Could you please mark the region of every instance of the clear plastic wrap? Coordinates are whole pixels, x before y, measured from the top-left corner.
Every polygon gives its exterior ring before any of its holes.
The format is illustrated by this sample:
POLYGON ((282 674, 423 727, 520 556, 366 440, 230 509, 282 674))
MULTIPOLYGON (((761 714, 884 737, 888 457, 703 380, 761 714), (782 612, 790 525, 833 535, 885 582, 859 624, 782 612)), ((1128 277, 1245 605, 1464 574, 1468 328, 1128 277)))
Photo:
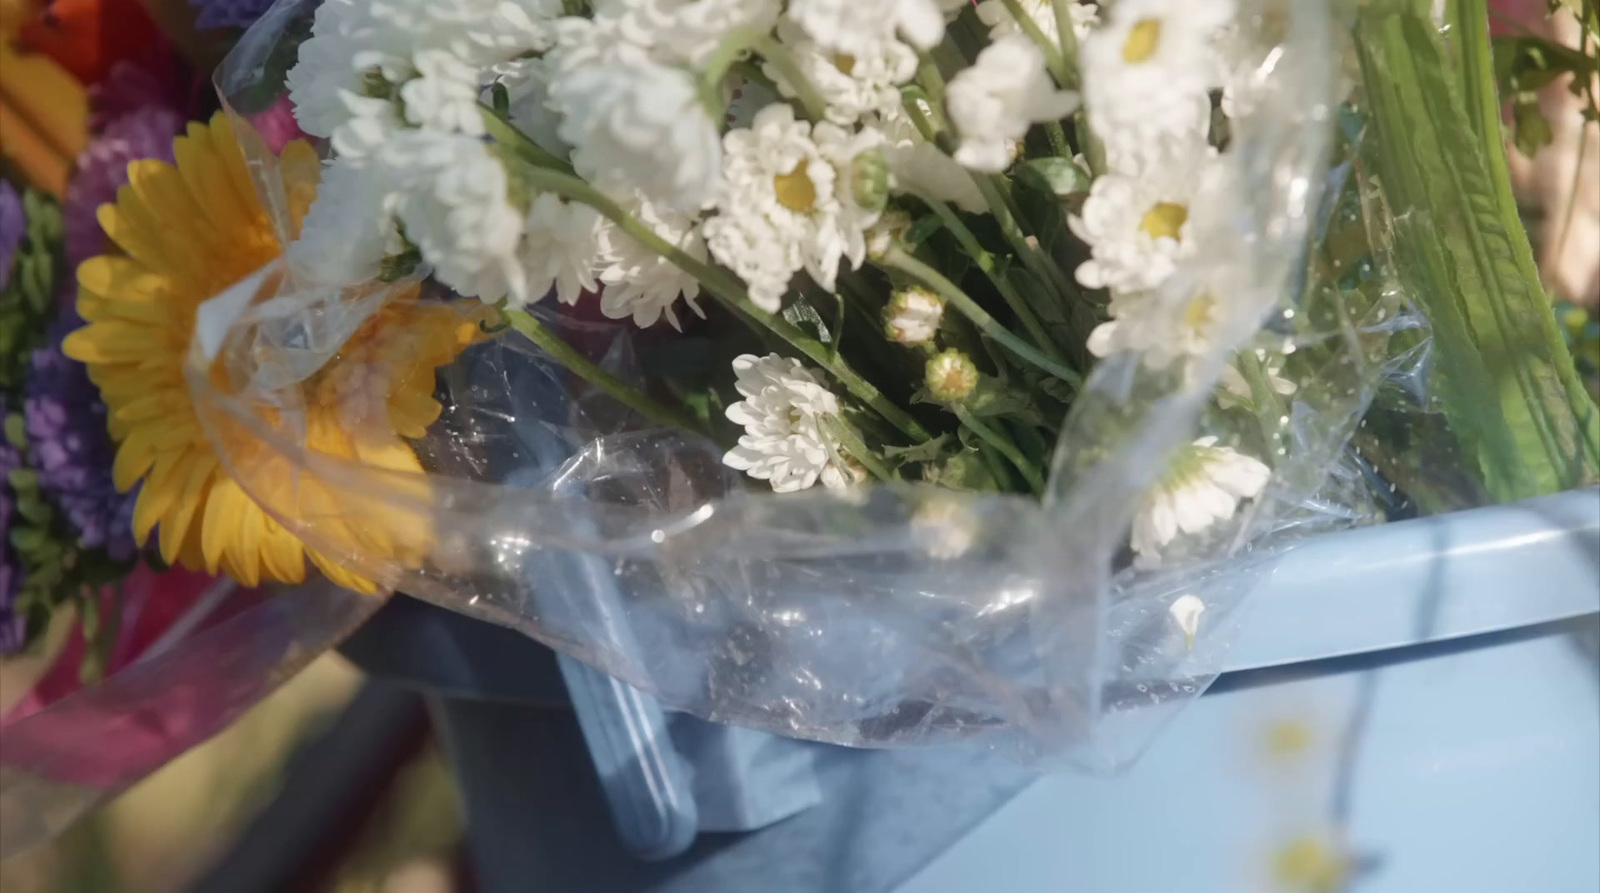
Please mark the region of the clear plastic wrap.
MULTIPOLYGON (((341 382, 418 375, 404 320, 378 326, 380 351, 349 349, 351 334, 389 307, 423 308, 471 325, 477 305, 417 283, 354 283, 342 290, 304 286, 293 270, 275 266, 208 310, 191 351, 190 383, 210 438, 244 489, 327 560, 366 580, 516 629, 659 697, 668 708, 795 736, 866 747, 978 740, 1034 759, 1109 764, 1128 758, 1171 709, 1198 693, 1220 668, 1248 593, 1277 549, 1301 536, 1378 517, 1366 479, 1345 448, 1388 363, 1391 331, 1414 326, 1393 289, 1344 284, 1327 268, 1330 236, 1354 212, 1348 156, 1329 166, 1329 148, 1342 123, 1336 94, 1339 24, 1321 1, 1245 5, 1257 41, 1248 108, 1230 129, 1230 202, 1202 222, 1211 249, 1177 271, 1167 288, 1185 289, 1204 279, 1225 283, 1240 305, 1213 354, 1188 372, 1152 370, 1131 356, 1102 360, 1065 422, 1043 500, 904 485, 780 495, 755 492, 708 439, 650 425, 564 370, 514 331, 487 336, 437 372, 442 414, 423 431, 404 431, 415 464, 362 444, 392 444, 394 406, 351 399, 341 382), (1131 564, 1124 548, 1134 510, 1175 449, 1200 435, 1261 437, 1276 453, 1266 495, 1156 570, 1131 564), (1288 356, 1300 388, 1281 398, 1281 413, 1242 416, 1211 398, 1236 349, 1260 346, 1288 356), (316 427, 337 419, 343 444, 332 450, 316 427)), ((314 4, 282 2, 240 42, 217 76, 261 192, 287 238, 296 232, 286 194, 296 187, 247 122, 281 92, 281 74, 314 4)), ((646 376, 639 331, 545 301, 534 312, 566 341, 625 380, 646 376)))

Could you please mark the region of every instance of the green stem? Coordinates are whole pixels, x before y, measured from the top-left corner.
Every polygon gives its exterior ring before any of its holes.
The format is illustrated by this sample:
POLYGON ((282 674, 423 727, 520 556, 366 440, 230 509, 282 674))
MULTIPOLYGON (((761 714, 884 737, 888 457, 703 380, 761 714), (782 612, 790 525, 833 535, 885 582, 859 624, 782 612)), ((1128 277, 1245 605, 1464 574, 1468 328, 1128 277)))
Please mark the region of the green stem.
POLYGON ((1058 121, 1048 121, 1043 125, 1053 153, 1059 157, 1071 160, 1074 154, 1065 134, 1063 127, 1058 121))
POLYGON ((1031 490, 1036 495, 1042 494, 1044 490, 1044 480, 1038 468, 1032 465, 1010 441, 1000 435, 965 407, 958 404, 951 407, 963 425, 973 431, 980 439, 1000 453, 1022 474, 1031 490))
POLYGON ((1281 439, 1281 432, 1277 422, 1284 416, 1284 408, 1278 394, 1274 391, 1264 366, 1253 350, 1247 347, 1237 353, 1236 358, 1242 374, 1250 388, 1252 400, 1263 439, 1263 447, 1270 455, 1281 439))
POLYGON ((1045 256, 1022 228, 1017 210, 1011 201, 995 183, 996 176, 970 172, 1003 234, 1025 267, 1065 304, 1073 300, 1085 300, 1049 258, 1045 256))
POLYGON ((714 117, 720 117, 724 110, 721 101, 721 84, 729 70, 746 51, 753 51, 777 69, 783 81, 794 93, 809 118, 816 122, 824 119, 826 102, 811 83, 788 50, 765 32, 748 29, 740 29, 728 34, 705 64, 700 83, 702 101, 715 112, 714 117))
POLYGON ((496 143, 506 146, 522 160, 533 167, 552 170, 570 175, 575 172, 568 161, 552 154, 535 143, 489 106, 481 104, 480 112, 488 133, 496 143))
MULTIPOLYGON (((872 409, 910 438, 918 442, 928 439, 930 434, 916 420, 886 397, 825 346, 782 318, 762 311, 752 304, 743 285, 732 273, 695 258, 661 237, 607 196, 579 177, 546 168, 530 166, 521 173, 528 186, 588 205, 616 224, 622 232, 695 277, 718 302, 748 324, 772 332, 828 372, 862 403, 872 409)), ((527 137, 508 125, 489 131, 497 141, 528 142, 527 137)))
POLYGON ((935 269, 919 261, 898 248, 891 248, 878 263, 883 266, 904 273, 931 289, 975 325, 984 334, 1008 349, 1012 354, 1043 371, 1078 388, 1083 382, 1077 373, 1043 353, 1012 333, 986 312, 968 295, 935 269))
POLYGON ((868 448, 857 433, 843 419, 827 419, 825 426, 828 434, 852 457, 858 461, 876 478, 882 481, 891 481, 895 479, 892 473, 881 461, 875 452, 868 448))
POLYGON ((1051 41, 1021 4, 1019 0, 1002 0, 1005 7, 1022 31, 1035 45, 1040 51, 1050 72, 1060 87, 1068 87, 1072 82, 1071 71, 1064 61, 1059 47, 1051 41))
POLYGON ((1060 82, 1063 87, 1076 86, 1078 46, 1070 9, 1075 0, 1053 0, 1052 4, 1058 35, 1062 59, 1072 78, 1072 83, 1060 82))
POLYGON ((549 329, 535 317, 520 308, 502 311, 510 326, 526 337, 567 369, 657 424, 704 433, 699 424, 692 418, 659 403, 621 381, 583 356, 564 340, 549 329))
POLYGON ((1038 317, 998 266, 993 256, 985 249, 952 209, 944 203, 925 195, 914 193, 919 200, 931 208, 1000 293, 1013 312, 1019 319, 1036 345, 1044 350, 1056 361, 1065 363, 1065 357, 1050 338, 1038 317))

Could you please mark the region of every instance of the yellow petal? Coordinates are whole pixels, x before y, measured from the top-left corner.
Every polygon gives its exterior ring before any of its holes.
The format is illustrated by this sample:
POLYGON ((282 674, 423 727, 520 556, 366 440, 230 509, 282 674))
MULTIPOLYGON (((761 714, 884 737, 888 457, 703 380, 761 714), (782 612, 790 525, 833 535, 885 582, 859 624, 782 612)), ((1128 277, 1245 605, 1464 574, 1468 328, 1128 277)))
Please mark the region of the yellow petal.
POLYGON ((159 537, 160 550, 163 560, 170 564, 176 561, 180 549, 189 533, 189 526, 202 506, 206 490, 216 466, 214 457, 207 455, 194 455, 188 467, 178 469, 184 481, 183 489, 171 511, 164 517, 160 526, 159 537))

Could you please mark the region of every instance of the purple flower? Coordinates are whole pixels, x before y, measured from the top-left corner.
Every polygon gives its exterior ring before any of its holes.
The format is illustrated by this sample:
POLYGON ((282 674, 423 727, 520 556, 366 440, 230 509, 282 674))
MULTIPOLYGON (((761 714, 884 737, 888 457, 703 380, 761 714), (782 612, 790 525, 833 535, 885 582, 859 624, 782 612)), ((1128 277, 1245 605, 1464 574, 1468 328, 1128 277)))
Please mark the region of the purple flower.
MULTIPOLYGON (((24 621, 15 614, 15 604, 22 581, 23 571, 10 543, 10 538, 15 516, 16 502, 9 480, 10 471, 20 467, 20 452, 0 433, 0 656, 12 653, 23 645, 25 633, 24 621)), ((4 395, 0 395, 0 422, 8 415, 9 409, 4 395)))
POLYGON ((8 181, 0 180, 0 291, 8 285, 13 261, 24 234, 26 223, 24 211, 20 196, 8 181))
POLYGON ((190 0, 190 5, 199 8, 197 26, 202 29, 219 28, 247 28, 263 15, 272 5, 273 0, 190 0))
POLYGON ((70 310, 54 326, 47 345, 33 352, 24 408, 30 462, 38 472, 41 491, 65 514, 85 548, 104 549, 111 558, 124 561, 136 555, 131 522, 137 491, 120 494, 113 484, 111 468, 116 454, 107 429, 107 410, 84 365, 63 355, 60 344, 67 333, 84 323, 70 310))
POLYGON ((174 161, 172 139, 183 126, 182 116, 175 110, 159 106, 148 106, 124 114, 112 121, 79 155, 76 175, 69 184, 63 209, 68 269, 74 269, 85 260, 106 251, 106 238, 96 216, 99 205, 115 201, 117 189, 128 182, 127 165, 133 161, 152 158, 170 162, 174 161))

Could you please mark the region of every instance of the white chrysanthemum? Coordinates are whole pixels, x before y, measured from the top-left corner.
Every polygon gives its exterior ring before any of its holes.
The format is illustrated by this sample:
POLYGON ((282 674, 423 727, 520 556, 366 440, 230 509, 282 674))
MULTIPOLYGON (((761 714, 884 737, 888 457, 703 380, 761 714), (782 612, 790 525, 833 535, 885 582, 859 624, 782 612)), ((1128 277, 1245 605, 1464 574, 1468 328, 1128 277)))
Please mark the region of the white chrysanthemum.
POLYGON ((955 160, 970 169, 988 172, 1002 172, 1011 162, 1010 142, 1021 141, 1032 123, 1059 119, 1072 113, 1078 107, 1078 96, 1075 92, 1058 90, 1046 70, 1043 56, 1032 42, 1018 34, 1003 37, 982 50, 973 64, 953 77, 946 92, 946 109, 962 141, 954 155, 955 160))
POLYGON ((567 201, 551 193, 542 193, 533 198, 524 221, 523 241, 518 256, 527 278, 527 290, 530 300, 537 300, 553 288, 561 303, 574 304, 585 291, 599 291, 597 275, 602 264, 602 242, 612 225, 593 208, 581 203, 567 201))
POLYGON ((791 274, 804 268, 819 285, 832 290, 840 261, 847 259, 855 269, 865 257, 864 230, 876 220, 880 212, 859 207, 850 199, 849 168, 856 156, 875 145, 880 136, 871 130, 853 135, 828 122, 813 124, 795 119, 792 107, 775 103, 758 112, 750 128, 732 130, 723 138, 726 152, 722 186, 716 202, 718 214, 707 222, 705 232, 712 254, 746 280, 752 301, 769 312, 777 311, 791 274))
POLYGON ((1222 64, 1217 53, 1217 32, 1234 17, 1234 0, 1120 0, 1109 7, 1109 20, 1084 39, 1081 56, 1086 104, 1094 130, 1104 143, 1113 168, 1121 169, 1124 159, 1137 158, 1151 141, 1166 136, 1203 137, 1208 130, 1210 114, 1209 90, 1222 85, 1222 64))
MULTIPOLYGON (((456 129, 472 132, 475 125, 465 121, 463 84, 476 85, 479 71, 549 46, 553 19, 561 14, 561 0, 381 0, 326 0, 316 11, 310 37, 300 45, 298 61, 286 78, 298 123, 309 134, 339 139, 339 132, 352 122, 374 117, 397 126, 396 99, 406 95, 410 82, 421 74, 427 83, 414 88, 420 119, 435 127, 440 115, 456 129)), ((370 121, 359 146, 375 143, 370 121)))
POLYGON ((480 95, 480 69, 443 50, 421 50, 413 58, 418 74, 399 89, 406 120, 413 125, 448 132, 457 132, 472 136, 482 135, 484 127, 478 103, 480 95))
MULTIPOLYGON (((601 243, 602 255, 605 265, 599 277, 605 286, 601 296, 601 312, 610 319, 630 318, 641 328, 651 326, 664 317, 672 328, 682 330, 673 305, 681 295, 691 311, 704 318, 704 313, 696 302, 701 286, 696 278, 614 226, 603 229, 601 243)), ((636 195, 620 204, 663 239, 697 260, 707 260, 707 248, 693 217, 658 208, 636 195)))
POLYGON ((1138 174, 1109 173, 1095 179, 1079 215, 1069 218, 1069 226, 1091 249, 1092 258, 1077 266, 1076 279, 1086 287, 1138 291, 1155 288, 1170 276, 1180 258, 1193 255, 1194 244, 1189 220, 1196 195, 1211 172, 1215 153, 1203 144, 1186 144, 1174 147, 1138 174))
MULTIPOLYGON (((829 51, 807 37, 802 29, 787 20, 778 27, 779 38, 791 52, 803 74, 826 102, 826 119, 842 126, 848 126, 868 115, 891 115, 901 110, 900 86, 912 80, 917 66, 917 56, 911 48, 898 40, 886 39, 869 52, 858 55, 829 51)), ((796 95, 777 67, 765 62, 762 71, 775 82, 785 97, 796 95)))
MULTIPOLYGON (((989 35, 991 41, 996 41, 1007 35, 1023 33, 1016 19, 1012 16, 1002 0, 982 0, 976 7, 977 17, 990 28, 989 35)), ((1053 3, 1049 0, 1019 0, 1021 7, 1031 20, 1052 43, 1060 47, 1059 33, 1053 3)), ((1070 20, 1076 41, 1082 43, 1094 25, 1098 24, 1098 7, 1073 0, 1067 0, 1070 20)))
POLYGON ((286 250, 288 261, 303 281, 339 286, 370 280, 379 275, 383 258, 403 251, 393 214, 398 197, 396 185, 379 165, 348 159, 334 159, 324 164, 317 196, 304 219, 299 237, 286 250))
MULTIPOLYGON (((1254 394, 1250 383, 1238 367, 1238 359, 1222 368, 1220 386, 1216 394, 1218 404, 1224 408, 1246 405, 1254 403, 1254 394)), ((1280 354, 1270 354, 1264 349, 1257 348, 1254 353, 1263 373, 1263 377, 1268 388, 1279 396, 1286 397, 1297 393, 1298 385, 1281 374, 1286 358, 1280 354)))
POLYGON ((840 406, 836 397, 823 386, 816 376, 793 359, 773 354, 763 357, 742 354, 733 361, 738 393, 744 398, 726 409, 727 418, 746 429, 737 446, 724 455, 723 463, 757 479, 769 481, 775 492, 791 492, 812 487, 819 479, 830 489, 844 489, 854 480, 822 426, 825 420, 839 416, 840 406))
POLYGON ((743 30, 762 32, 770 31, 778 19, 780 8, 779 0, 598 0, 593 6, 596 20, 616 20, 621 38, 648 49, 654 60, 697 67, 705 63, 731 33, 743 30))
POLYGON ((791 0, 786 7, 786 16, 799 25, 817 44, 830 51, 862 56, 870 55, 884 42, 901 37, 918 49, 929 50, 943 38, 946 13, 959 9, 964 3, 959 0, 791 0))
POLYGON ((969 172, 953 159, 921 136, 902 108, 878 119, 874 124, 886 137, 885 155, 891 176, 890 191, 916 193, 952 204, 969 213, 983 213, 987 207, 984 197, 969 172))
POLYGON ((523 216, 508 202, 508 174, 483 141, 467 136, 418 130, 398 132, 374 157, 374 163, 385 165, 396 183, 406 184, 396 203, 396 213, 409 240, 418 247, 424 261, 433 266, 435 279, 462 294, 477 297, 489 304, 507 296, 518 305, 530 299, 517 253, 523 230, 523 216))
POLYGON ((1142 561, 1158 560, 1160 551, 1180 534, 1198 534, 1233 516, 1240 502, 1260 495, 1272 475, 1270 469, 1260 461, 1228 447, 1216 446, 1216 437, 1201 437, 1180 451, 1158 484, 1144 498, 1133 523, 1131 545, 1142 561))
POLYGON ((693 76, 687 71, 650 62, 591 64, 554 74, 550 88, 551 100, 564 116, 557 133, 573 147, 573 164, 580 174, 601 187, 626 192, 635 189, 664 206, 687 211, 698 210, 710 201, 722 164, 722 146, 716 126, 701 104, 693 76))

